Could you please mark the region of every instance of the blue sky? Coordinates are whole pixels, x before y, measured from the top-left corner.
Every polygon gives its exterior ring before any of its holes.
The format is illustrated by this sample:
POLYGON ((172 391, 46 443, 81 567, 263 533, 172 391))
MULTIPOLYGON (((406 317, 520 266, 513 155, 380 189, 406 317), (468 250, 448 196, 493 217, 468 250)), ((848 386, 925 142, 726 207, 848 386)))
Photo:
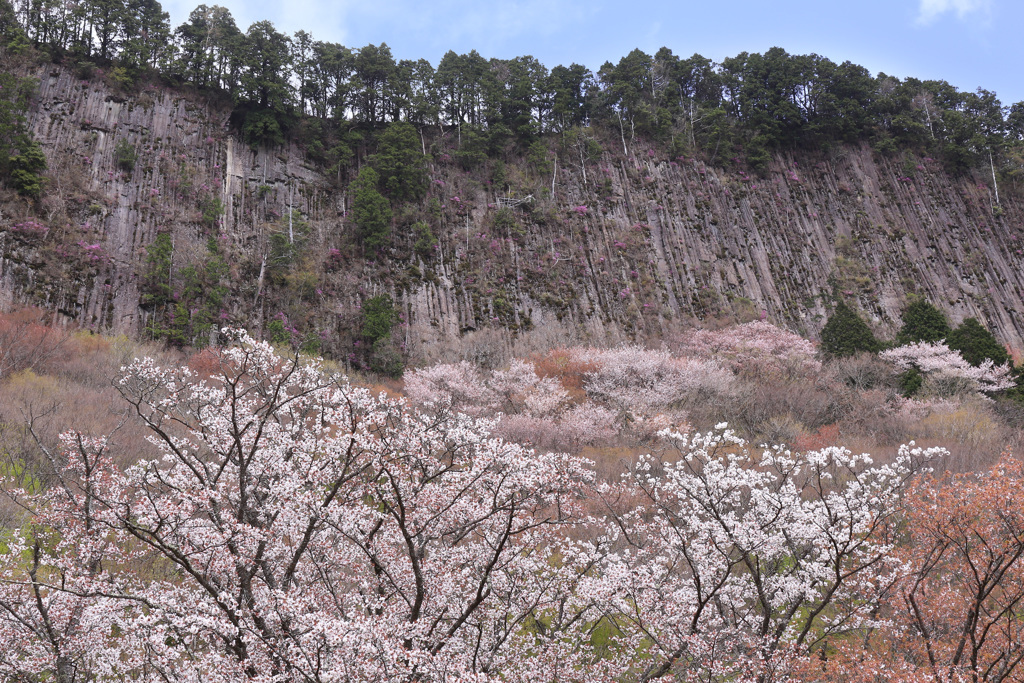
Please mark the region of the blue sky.
MULTIPOLYGON (((964 91, 983 87, 996 92, 1004 105, 1024 100, 1024 38, 1024 0, 700 0, 506 0, 479 2, 454 0, 206 0, 229 8, 243 31, 255 20, 270 19, 278 29, 290 33, 303 28, 317 38, 355 47, 386 42, 397 59, 425 57, 435 65, 447 49, 462 53, 475 49, 485 57, 533 55, 548 67, 576 62, 596 70, 605 61, 616 61, 636 47, 651 54, 664 45, 681 57, 697 53, 717 61, 743 51, 760 53, 776 45, 794 54, 818 53, 840 63, 847 60, 895 76, 946 80, 964 91)), ((198 1, 170 0, 164 3, 175 26, 183 22, 198 1)))

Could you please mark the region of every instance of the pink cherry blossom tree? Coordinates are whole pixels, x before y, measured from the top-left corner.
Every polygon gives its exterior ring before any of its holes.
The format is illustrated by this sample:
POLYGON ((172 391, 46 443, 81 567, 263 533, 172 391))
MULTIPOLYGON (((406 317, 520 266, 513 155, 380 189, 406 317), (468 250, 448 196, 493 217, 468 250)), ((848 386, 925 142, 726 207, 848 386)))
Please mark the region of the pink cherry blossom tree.
POLYGON ((505 369, 486 372, 465 361, 455 364, 441 364, 411 371, 405 375, 405 393, 413 403, 443 411, 448 410, 479 416, 491 415, 497 419, 493 424, 494 434, 507 440, 549 449, 574 452, 584 446, 610 439, 615 435, 616 414, 608 409, 591 401, 572 402, 569 393, 556 378, 538 376, 534 364, 516 359, 505 369))
POLYGON ((736 371, 769 373, 782 372, 792 375, 806 375, 820 372, 822 363, 816 358, 817 350, 811 341, 764 321, 755 321, 718 330, 701 329, 688 333, 683 347, 690 353, 703 358, 712 358, 728 364, 736 371))
MULTIPOLYGON (((236 344, 212 355, 202 374, 141 359, 126 367, 118 390, 150 436, 136 463, 121 471, 107 456, 105 441, 69 433, 51 461, 62 474, 49 489, 9 483, 5 489, 24 514, 0 545, 0 676, 15 681, 55 680, 64 683, 118 680, 236 683, 385 683, 611 681, 774 681, 814 669, 810 658, 879 623, 882 600, 908 573, 897 552, 908 482, 939 450, 904 447, 889 465, 835 446, 796 454, 781 446, 753 450, 723 424, 705 435, 663 428, 664 451, 642 458, 616 483, 597 483, 591 462, 565 454, 540 452, 494 437, 501 423, 446 409, 423 412, 325 373, 317 363, 285 358, 241 332, 229 331, 236 344)), ((720 396, 730 390, 733 371, 705 360, 629 348, 577 351, 586 359, 585 397, 574 396, 524 363, 478 378, 483 389, 471 387, 472 368, 453 367, 433 375, 468 398, 474 390, 517 419, 546 420, 579 442, 616 421, 619 410, 661 419, 693 396, 720 396)))
POLYGON ((926 388, 938 396, 954 396, 974 392, 993 392, 1008 389, 1014 386, 1009 365, 995 366, 992 360, 987 359, 979 366, 971 366, 958 351, 951 349, 943 343, 917 342, 881 352, 880 356, 905 370, 915 368, 925 376, 926 388))
MULTIPOLYGON (((67 459, 60 467, 64 473, 56 486, 37 492, 38 482, 22 482, 4 490, 25 515, 23 526, 5 537, 0 547, 0 643, 0 676, 3 680, 30 681, 51 679, 63 683, 88 680, 92 673, 116 671, 117 657, 105 646, 120 618, 142 604, 125 597, 138 585, 130 575, 111 572, 116 567, 129 564, 136 558, 123 537, 107 527, 99 495, 119 495, 104 440, 69 434, 63 437, 67 459)), ((56 466, 58 455, 44 449, 56 466)))
POLYGON ((587 374, 585 388, 588 396, 620 411, 626 422, 656 419, 659 414, 664 414, 669 422, 685 420, 685 407, 689 404, 721 403, 735 391, 735 381, 733 373, 713 360, 674 356, 666 350, 651 350, 636 346, 624 346, 611 349, 573 349, 575 358, 581 362, 592 364, 596 368, 587 374))
POLYGON ((4 557, 3 632, 24 641, 17 654, 4 658, 5 673, 54 671, 61 683, 96 678, 191 681, 487 681, 522 668, 528 655, 537 671, 577 668, 589 660, 589 621, 567 606, 567 595, 594 564, 565 538, 594 479, 585 461, 565 455, 535 453, 490 437, 492 425, 466 416, 427 415, 324 374, 317 365, 279 358, 270 346, 236 332, 237 344, 219 354, 220 370, 204 381, 186 368, 162 368, 146 358, 128 366, 118 388, 149 432, 151 450, 123 473, 102 457, 102 447, 71 436, 65 480, 81 483, 35 497, 19 494, 36 516, 29 526, 43 524, 52 529, 48 552, 31 534, 9 545, 4 557))
POLYGON ((410 371, 404 374, 404 390, 409 399, 418 405, 428 405, 473 415, 486 414, 495 411, 499 399, 485 383, 483 374, 478 367, 466 360, 455 364, 439 364, 410 371))

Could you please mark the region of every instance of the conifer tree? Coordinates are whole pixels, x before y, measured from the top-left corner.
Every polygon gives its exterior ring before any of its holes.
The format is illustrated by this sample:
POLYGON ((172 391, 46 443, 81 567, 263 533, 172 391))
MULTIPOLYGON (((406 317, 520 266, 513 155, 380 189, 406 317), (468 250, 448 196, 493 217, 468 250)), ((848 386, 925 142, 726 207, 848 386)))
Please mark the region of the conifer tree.
POLYGON ((392 213, 389 201, 380 194, 377 188, 380 176, 372 167, 364 167, 351 185, 353 218, 357 227, 359 240, 368 251, 375 251, 388 246, 391 231, 392 213))
POLYGON ((950 327, 945 315, 937 308, 925 299, 919 298, 908 304, 901 317, 902 326, 897 337, 897 342, 902 345, 918 342, 936 343, 945 339, 950 333, 950 327))
POLYGON ((959 351, 964 359, 973 366, 979 366, 987 359, 991 359, 996 366, 1003 365, 1011 360, 1005 349, 988 329, 981 325, 977 318, 969 318, 947 335, 947 345, 952 349, 959 351))
POLYGON ((33 87, 31 80, 19 78, 12 74, 0 73, 0 182, 6 183, 25 196, 36 197, 41 193, 43 182, 41 174, 47 167, 45 154, 29 130, 26 118, 29 98, 33 87))
POLYGON ((379 136, 377 153, 371 161, 379 172, 386 194, 395 201, 417 200, 423 197, 427 188, 427 179, 425 160, 416 131, 411 124, 404 122, 394 122, 379 136))
POLYGON ((821 335, 821 350, 825 353, 832 356, 850 356, 862 351, 875 352, 879 350, 880 345, 866 322, 852 309, 844 301, 839 301, 835 309, 823 329, 821 335))

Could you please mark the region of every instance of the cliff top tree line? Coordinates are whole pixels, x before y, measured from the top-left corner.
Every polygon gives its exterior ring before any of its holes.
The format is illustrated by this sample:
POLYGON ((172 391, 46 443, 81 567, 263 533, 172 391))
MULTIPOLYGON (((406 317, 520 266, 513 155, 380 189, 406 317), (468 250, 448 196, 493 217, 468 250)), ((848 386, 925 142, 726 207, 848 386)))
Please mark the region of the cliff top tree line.
POLYGON ((1019 174, 1024 122, 1024 102, 1004 107, 993 91, 962 92, 947 82, 877 75, 851 62, 838 64, 820 55, 792 55, 778 47, 761 54, 744 52, 717 63, 698 54, 683 59, 664 47, 652 56, 636 49, 615 63, 607 62, 595 73, 579 64, 549 68, 530 56, 500 59, 449 51, 435 67, 426 60, 396 60, 385 43, 355 48, 318 40, 303 30, 288 37, 267 20, 254 23, 244 33, 224 7, 200 5, 175 29, 157 0, 92 0, 71 4, 47 0, 0 0, 0 27, 6 52, 23 52, 33 47, 55 60, 85 71, 105 67, 109 81, 129 90, 144 80, 158 77, 171 86, 187 85, 229 97, 234 108, 233 120, 252 144, 280 143, 304 120, 313 122, 314 135, 306 136, 310 154, 324 161, 346 162, 343 132, 353 127, 371 129, 399 121, 438 131, 454 129, 460 146, 468 141, 490 156, 525 149, 540 136, 597 124, 621 139, 624 148, 636 139, 668 146, 670 154, 699 149, 716 164, 742 159, 755 168, 764 167, 774 149, 866 141, 882 153, 913 147, 941 157, 950 171, 961 172, 981 163, 1019 174), (323 143, 331 138, 343 141, 336 150, 323 143))

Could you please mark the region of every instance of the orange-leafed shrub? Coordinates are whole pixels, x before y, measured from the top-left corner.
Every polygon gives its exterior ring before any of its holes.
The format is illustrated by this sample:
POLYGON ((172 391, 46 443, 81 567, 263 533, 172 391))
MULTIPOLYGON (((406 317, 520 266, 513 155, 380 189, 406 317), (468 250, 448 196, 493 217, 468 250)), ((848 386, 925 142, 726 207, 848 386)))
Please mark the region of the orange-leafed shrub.
POLYGON ((897 618, 904 624, 905 656, 920 666, 948 672, 949 680, 1021 680, 1012 674, 1024 655, 1024 531, 1024 463, 1007 452, 988 473, 951 475, 916 487, 909 502, 907 518, 908 541, 902 548, 903 559, 912 569, 893 598, 897 618))
POLYGON ((208 378, 214 376, 222 370, 220 358, 216 351, 212 349, 204 349, 191 355, 186 362, 188 367, 202 378, 208 378))
POLYGON ((45 324, 45 313, 37 309, 23 309, 10 313, 0 313, 0 377, 29 368, 52 357, 67 340, 68 335, 66 331, 45 324))
POLYGON ((532 358, 536 374, 541 378, 554 377, 569 393, 571 398, 576 401, 582 400, 586 396, 584 386, 587 375, 596 371, 597 367, 596 363, 580 359, 573 349, 563 348, 550 350, 545 354, 537 354, 532 358))
POLYGON ((1021 681, 1024 675, 1024 557, 1024 463, 1006 452, 994 467, 985 473, 950 474, 918 483, 907 498, 901 542, 894 552, 904 567, 879 615, 881 620, 860 638, 837 641, 827 659, 806 662, 798 680, 852 683, 915 683, 928 680, 941 683, 1021 681))
POLYGON ((835 444, 840 443, 840 430, 838 424, 832 424, 823 426, 812 432, 801 432, 793 441, 792 446, 795 450, 802 451, 819 450, 835 444))

